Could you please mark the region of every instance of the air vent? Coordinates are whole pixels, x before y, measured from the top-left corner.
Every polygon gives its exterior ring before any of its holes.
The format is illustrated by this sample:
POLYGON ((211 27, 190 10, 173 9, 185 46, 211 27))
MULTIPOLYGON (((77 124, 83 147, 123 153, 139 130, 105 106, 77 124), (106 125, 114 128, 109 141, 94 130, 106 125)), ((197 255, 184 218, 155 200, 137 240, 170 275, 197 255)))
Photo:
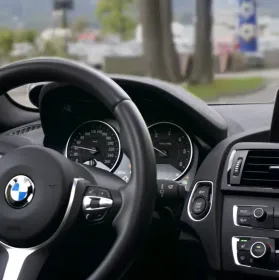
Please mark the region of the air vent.
POLYGON ((31 131, 41 128, 41 124, 32 124, 34 125, 25 126, 21 128, 15 130, 11 130, 10 132, 5 133, 5 135, 20 135, 25 134, 31 131))
POLYGON ((279 150, 253 150, 248 152, 242 173, 241 178, 241 185, 244 186, 271 187, 279 188, 279 150))

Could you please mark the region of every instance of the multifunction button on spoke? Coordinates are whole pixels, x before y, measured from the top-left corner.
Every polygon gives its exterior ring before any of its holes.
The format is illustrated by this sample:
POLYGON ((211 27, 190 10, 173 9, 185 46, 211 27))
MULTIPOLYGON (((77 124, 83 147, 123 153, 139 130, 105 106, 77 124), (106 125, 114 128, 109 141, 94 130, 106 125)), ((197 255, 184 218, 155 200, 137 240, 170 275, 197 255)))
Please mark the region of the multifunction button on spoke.
POLYGON ((84 215, 86 220, 90 222, 99 222, 103 221, 109 210, 112 206, 113 205, 113 201, 111 195, 109 191, 105 189, 97 187, 88 187, 86 191, 85 195, 83 199, 83 204, 82 206, 84 215))

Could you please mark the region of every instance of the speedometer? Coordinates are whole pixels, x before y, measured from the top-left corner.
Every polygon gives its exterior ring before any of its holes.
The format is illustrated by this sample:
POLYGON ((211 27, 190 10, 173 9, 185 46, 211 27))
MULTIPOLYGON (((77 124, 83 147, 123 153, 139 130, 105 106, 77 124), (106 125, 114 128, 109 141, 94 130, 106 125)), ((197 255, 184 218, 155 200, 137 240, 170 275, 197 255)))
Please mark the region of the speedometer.
POLYGON ((193 149, 191 140, 187 133, 179 126, 175 124, 167 122, 161 122, 152 125, 148 128, 152 139, 153 145, 155 151, 157 167, 157 179, 161 179, 176 180, 180 179, 187 171, 191 163, 193 153, 193 149))
POLYGON ((66 146, 65 153, 66 157, 70 159, 75 162, 91 166, 95 166, 105 170, 112 171, 116 166, 118 164, 121 152, 120 143, 118 135, 114 128, 105 122, 93 120, 82 124, 73 131, 69 138, 66 146))

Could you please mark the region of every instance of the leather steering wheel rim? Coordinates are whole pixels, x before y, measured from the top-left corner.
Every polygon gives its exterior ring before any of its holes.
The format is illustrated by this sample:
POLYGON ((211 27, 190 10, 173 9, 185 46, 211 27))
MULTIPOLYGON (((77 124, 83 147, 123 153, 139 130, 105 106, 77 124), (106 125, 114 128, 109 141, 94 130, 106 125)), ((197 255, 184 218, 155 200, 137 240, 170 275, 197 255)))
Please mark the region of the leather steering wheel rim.
POLYGON ((117 279, 126 269, 140 245, 139 240, 142 239, 149 226, 153 211, 156 197, 156 163, 151 139, 146 125, 139 111, 126 92, 112 80, 100 72, 87 66, 79 64, 73 61, 69 60, 54 58, 37 58, 17 62, 6 66, 0 69, 0 85, 2 94, 16 87, 30 83, 48 81, 64 82, 69 83, 81 88, 101 101, 110 111, 115 117, 119 123, 120 127, 120 134, 126 135, 122 140, 122 144, 132 163, 132 175, 129 185, 129 197, 122 197, 123 204, 116 219, 121 216, 121 222, 124 230, 120 233, 108 254, 98 268, 91 275, 88 279, 92 280, 117 279))

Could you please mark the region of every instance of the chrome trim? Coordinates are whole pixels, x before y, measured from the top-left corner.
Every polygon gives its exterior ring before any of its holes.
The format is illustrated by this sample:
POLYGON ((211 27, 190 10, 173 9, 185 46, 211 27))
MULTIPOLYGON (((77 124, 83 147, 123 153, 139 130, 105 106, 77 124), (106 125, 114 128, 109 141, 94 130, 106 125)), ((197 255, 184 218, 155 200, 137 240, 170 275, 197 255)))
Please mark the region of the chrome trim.
POLYGON ((46 246, 54 240, 59 235, 63 228, 67 220, 71 210, 75 195, 77 184, 83 178, 74 178, 68 205, 64 216, 57 230, 49 239, 38 245, 33 247, 27 248, 17 248, 9 245, 1 241, 0 240, 0 245, 7 251, 8 255, 8 261, 5 270, 4 275, 2 280, 14 280, 18 279, 20 273, 23 265, 27 257, 36 251, 46 246))
POLYGON ((251 244, 250 253, 252 257, 257 259, 262 258, 265 254, 267 250, 266 246, 263 242, 257 241, 259 242, 255 242, 252 246, 251 244), (263 245, 264 247, 264 253, 262 255, 258 256, 254 255, 254 253, 252 251, 252 247, 256 244, 259 243, 263 245))
POLYGON ((253 214, 256 219, 259 219, 263 217, 265 213, 263 209, 264 208, 258 208, 254 209, 254 210, 253 214), (260 215, 256 215, 255 211, 256 213, 256 210, 261 210, 262 212, 262 214, 260 215))
POLYGON ((8 261, 5 270, 2 280, 14 280, 18 279, 20 273, 26 259, 31 254, 36 251, 36 249, 32 250, 32 249, 27 250, 29 249, 14 248, 8 247, 9 248, 5 248, 8 253, 8 261))
MULTIPOLYGON (((242 227, 251 228, 253 227, 249 226, 239 225, 237 222, 237 213, 238 207, 269 207, 266 205, 234 205, 233 208, 233 221, 235 226, 242 227)), ((268 229, 263 228, 263 229, 268 230, 270 230, 268 229)), ((273 230, 273 229, 269 229, 271 230, 273 230)))
POLYGON ((89 123, 95 123, 93 122, 101 123, 109 127, 113 132, 116 136, 118 143, 119 150, 117 158, 115 163, 111 169, 110 168, 109 172, 112 172, 119 162, 121 153, 121 148, 120 139, 117 132, 111 125, 106 122, 98 120, 92 120, 84 122, 83 123, 76 127, 70 135, 67 141, 66 146, 64 151, 64 155, 67 159, 69 157, 67 156, 69 141, 70 141, 73 135, 78 129, 84 125, 88 124, 89 123))
POLYGON ((194 187, 192 191, 188 202, 187 211, 190 218, 192 220, 196 222, 198 222, 202 221, 208 216, 210 212, 212 207, 214 191, 213 188, 213 182, 211 181, 198 181, 194 186, 194 187), (209 203, 210 203, 210 206, 208 212, 203 218, 198 220, 194 218, 193 217, 190 210, 191 202, 194 194, 198 186, 198 184, 202 184, 203 183, 211 184, 211 190, 212 190, 209 203))
POLYGON ((237 242, 239 241, 239 237, 232 237, 232 251, 235 264, 239 266, 249 267, 251 266, 241 264, 239 263, 237 253, 237 242))
POLYGON ((183 128, 176 124, 171 122, 158 122, 153 124, 149 126, 148 127, 149 130, 150 128, 160 124, 167 124, 172 125, 180 129, 186 136, 187 137, 190 144, 190 157, 189 162, 185 169, 184 170, 179 176, 172 180, 176 181, 182 178, 188 170, 191 163, 192 163, 193 155, 193 146, 192 141, 190 137, 183 128))
POLYGON ((232 166, 233 161, 236 151, 237 150, 233 150, 230 155, 228 165, 227 171, 229 172, 232 166))
POLYGON ((107 209, 112 207, 113 201, 112 199, 96 196, 85 196, 83 199, 83 203, 82 207, 84 211, 94 211, 98 210, 107 209), (90 207, 91 199, 98 199, 99 201, 99 207, 93 208, 90 207))

